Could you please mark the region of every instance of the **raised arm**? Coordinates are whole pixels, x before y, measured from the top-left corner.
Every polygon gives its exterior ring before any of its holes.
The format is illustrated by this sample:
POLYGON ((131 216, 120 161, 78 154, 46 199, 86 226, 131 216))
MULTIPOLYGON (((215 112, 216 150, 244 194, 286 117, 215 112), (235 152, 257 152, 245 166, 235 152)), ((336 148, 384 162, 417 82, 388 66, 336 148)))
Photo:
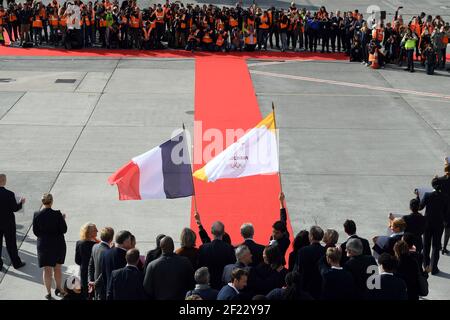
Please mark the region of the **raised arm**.
POLYGON ((194 218, 199 229, 199 235, 201 240, 203 244, 211 242, 211 240, 205 229, 203 227, 201 222, 199 213, 197 212, 194 214, 194 218))

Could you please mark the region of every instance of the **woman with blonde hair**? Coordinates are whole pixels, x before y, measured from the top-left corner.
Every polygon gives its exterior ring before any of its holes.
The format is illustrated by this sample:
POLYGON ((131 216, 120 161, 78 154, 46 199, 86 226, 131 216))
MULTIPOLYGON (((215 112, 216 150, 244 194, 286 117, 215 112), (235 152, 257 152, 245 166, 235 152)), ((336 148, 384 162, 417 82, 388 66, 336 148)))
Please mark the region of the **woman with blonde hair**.
POLYGON ((180 240, 181 247, 174 252, 178 255, 183 256, 189 259, 195 271, 198 267, 199 260, 199 249, 195 247, 196 243, 196 235, 194 231, 189 228, 184 228, 181 233, 180 240))
POLYGON ((88 299, 88 268, 93 246, 98 243, 97 236, 98 231, 96 225, 92 223, 86 223, 81 227, 80 232, 80 240, 76 244, 75 261, 80 267, 80 274, 82 293, 81 293, 84 299, 88 299))
POLYGON ((41 199, 43 205, 43 209, 34 213, 33 222, 33 232, 37 238, 37 254, 39 267, 43 268, 43 278, 44 284, 47 290, 47 295, 44 297, 49 300, 53 299, 51 295, 51 288, 54 274, 56 285, 55 295, 63 295, 64 291, 62 288, 62 278, 61 265, 64 264, 66 252, 66 245, 64 235, 67 231, 67 226, 65 220, 65 215, 58 210, 56 211, 52 209, 53 201, 53 196, 49 193, 45 193, 41 199))

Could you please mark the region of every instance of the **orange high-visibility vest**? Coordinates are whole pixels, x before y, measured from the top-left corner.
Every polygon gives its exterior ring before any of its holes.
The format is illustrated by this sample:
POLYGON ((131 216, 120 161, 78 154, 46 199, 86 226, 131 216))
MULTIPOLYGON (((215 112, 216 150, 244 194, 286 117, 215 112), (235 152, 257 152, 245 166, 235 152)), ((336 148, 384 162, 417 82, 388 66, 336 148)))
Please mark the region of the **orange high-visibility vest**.
POLYGON ((3 25, 5 22, 3 17, 7 15, 6 14, 3 10, 1 13, 0 11, 0 25, 3 25))
POLYGON ((182 29, 186 29, 187 27, 187 25, 185 21, 186 16, 184 13, 182 17, 181 16, 182 23, 181 21, 180 28, 182 29))
POLYGON ((164 11, 158 12, 157 10, 155 14, 156 16, 156 22, 159 23, 164 23, 164 15, 165 17, 164 11))
POLYGON ((250 45, 256 44, 256 34, 252 33, 251 35, 247 35, 245 38, 245 44, 250 45))
POLYGON ((221 19, 217 19, 216 22, 216 29, 217 31, 224 30, 224 24, 221 19))
POLYGON ((45 8, 43 8, 39 10, 39 16, 42 17, 40 18, 44 20, 47 19, 47 13, 45 8))
POLYGON ((280 22, 280 29, 286 29, 288 25, 289 24, 280 22))
POLYGON ((231 16, 229 18, 229 23, 230 27, 232 27, 233 28, 238 26, 238 21, 237 19, 233 19, 235 18, 231 16))
POLYGON ((59 22, 59 26, 64 27, 68 26, 67 25, 67 17, 64 17, 60 18, 59 22))
POLYGON ((202 40, 203 40, 204 43, 212 43, 213 40, 212 39, 209 34, 210 33, 205 33, 205 35, 204 35, 202 40))
POLYGON ((254 26, 255 22, 255 21, 248 18, 247 21, 247 26, 251 26, 249 25, 254 26))
POLYGON ((447 45, 449 41, 449 40, 447 35, 444 35, 442 41, 444 45, 447 45))
POLYGON ((99 22, 99 27, 107 27, 107 21, 105 19, 101 18, 99 22))
POLYGON ((58 20, 57 16, 53 15, 49 15, 49 22, 50 26, 55 27, 59 26, 58 25, 58 20))
POLYGON ((372 38, 380 42, 383 40, 383 30, 379 28, 375 28, 377 29, 373 29, 372 34, 372 38))
POLYGON ((269 27, 269 23, 268 25, 269 19, 268 17, 264 15, 264 16, 261 17, 261 24, 259 26, 260 29, 268 29, 269 27))
POLYGON ((42 20, 41 21, 39 16, 36 16, 35 19, 32 24, 33 28, 41 28, 43 27, 42 20))
POLYGON ((85 20, 83 21, 84 20, 80 20, 80 25, 81 27, 84 23, 86 26, 90 26, 91 25, 90 18, 87 16, 86 15, 83 19, 85 20))
POLYGON ((139 28, 140 24, 140 19, 133 16, 131 16, 131 27, 134 28, 139 28))
POLYGON ((9 21, 12 22, 18 21, 17 20, 17 16, 13 13, 12 12, 9 16, 9 21))
POLYGON ((218 46, 222 46, 225 40, 224 40, 223 36, 219 34, 217 39, 216 41, 216 45, 218 46))

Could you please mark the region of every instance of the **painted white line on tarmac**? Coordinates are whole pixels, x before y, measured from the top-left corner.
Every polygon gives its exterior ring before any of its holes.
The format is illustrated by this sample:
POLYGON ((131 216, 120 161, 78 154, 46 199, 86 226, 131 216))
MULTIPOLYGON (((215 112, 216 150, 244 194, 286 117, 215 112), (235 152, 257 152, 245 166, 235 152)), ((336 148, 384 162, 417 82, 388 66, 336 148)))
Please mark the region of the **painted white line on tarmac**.
POLYGON ((450 96, 442 94, 430 92, 423 92, 411 90, 403 89, 374 86, 363 84, 354 83, 339 81, 299 76, 298 76, 268 72, 255 70, 250 70, 250 74, 254 74, 279 78, 296 80, 320 83, 337 85, 349 87, 366 89, 386 92, 390 92, 402 94, 407 94, 419 96, 432 97, 450 100, 450 96))

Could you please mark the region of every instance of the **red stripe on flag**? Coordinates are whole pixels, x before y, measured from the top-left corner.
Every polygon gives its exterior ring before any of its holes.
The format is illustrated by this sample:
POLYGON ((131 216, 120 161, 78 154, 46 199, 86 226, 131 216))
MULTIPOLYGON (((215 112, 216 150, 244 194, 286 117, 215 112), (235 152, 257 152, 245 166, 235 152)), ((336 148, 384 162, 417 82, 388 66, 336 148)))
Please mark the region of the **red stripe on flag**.
MULTIPOLYGON (((280 187, 278 175, 261 175, 235 179, 225 179, 210 183, 194 180, 198 208, 204 228, 209 231, 212 223, 220 219, 225 225, 225 230, 231 237, 233 244, 238 244, 243 242, 240 232, 241 223, 250 222, 255 226, 255 241, 267 245, 271 234, 272 224, 280 218, 279 213, 280 208, 278 198, 280 187)), ((195 121, 202 121, 202 128, 203 132, 212 128, 220 130, 225 135, 225 130, 241 128, 245 130, 253 127, 262 119, 248 69, 244 59, 234 58, 200 58, 196 58, 195 107, 195 121)), ((202 137, 203 133, 195 130, 194 138, 195 150, 203 150, 208 146, 208 142, 202 143, 202 137)), ((191 227, 195 230, 197 229, 192 213, 191 218, 191 227)), ((199 153, 194 152, 195 164, 199 161, 199 153)), ((288 219, 288 229, 292 237, 292 228, 288 219)), ((194 169, 199 169, 202 165, 194 165, 194 169)), ((194 213, 194 204, 190 212, 194 213)))
POLYGON ((119 200, 141 200, 139 185, 140 177, 139 167, 132 161, 131 161, 125 165, 118 170, 112 175, 108 178, 108 183, 117 185, 119 193, 119 200))

